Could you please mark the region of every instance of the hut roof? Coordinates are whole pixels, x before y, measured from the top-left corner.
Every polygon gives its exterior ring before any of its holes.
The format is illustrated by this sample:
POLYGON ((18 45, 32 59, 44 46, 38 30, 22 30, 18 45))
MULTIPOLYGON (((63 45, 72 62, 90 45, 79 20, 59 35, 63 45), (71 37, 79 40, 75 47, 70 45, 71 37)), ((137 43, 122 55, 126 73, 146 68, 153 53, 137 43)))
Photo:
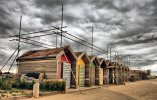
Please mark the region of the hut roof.
POLYGON ((87 64, 88 62, 89 64, 90 60, 85 51, 83 52, 75 52, 76 57, 77 55, 77 59, 78 59, 82 58, 87 64))
POLYGON ((111 62, 110 61, 109 66, 114 66, 115 64, 115 62, 111 62))
POLYGON ((56 56, 58 54, 63 51, 69 50, 69 47, 71 50, 70 46, 63 46, 65 47, 56 48, 48 49, 36 50, 32 50, 25 53, 21 56, 17 58, 17 60, 24 59, 35 58, 48 57, 56 56))
POLYGON ((108 67, 109 68, 118 68, 118 66, 114 66, 117 64, 114 62, 109 62, 108 67))
POLYGON ((94 56, 88 56, 90 60, 94 59, 96 57, 94 56))
POLYGON ((107 64, 104 58, 98 58, 99 62, 99 64, 102 66, 100 67, 107 68, 107 64))
POLYGON ((106 64, 109 65, 110 61, 111 60, 105 60, 106 64))
POLYGON ((81 56, 84 52, 75 52, 75 53, 77 57, 81 56))
POLYGON ((98 58, 98 59, 101 65, 101 63, 102 63, 104 59, 102 58, 98 58))
POLYGON ((90 60, 90 62, 93 62, 95 60, 99 66, 100 63, 97 57, 92 55, 93 56, 88 56, 90 60))
POLYGON ((52 55, 56 55, 57 54, 63 50, 62 48, 54 48, 56 49, 51 49, 37 50, 32 50, 25 53, 21 56, 18 58, 28 58, 39 57, 43 57, 52 55))

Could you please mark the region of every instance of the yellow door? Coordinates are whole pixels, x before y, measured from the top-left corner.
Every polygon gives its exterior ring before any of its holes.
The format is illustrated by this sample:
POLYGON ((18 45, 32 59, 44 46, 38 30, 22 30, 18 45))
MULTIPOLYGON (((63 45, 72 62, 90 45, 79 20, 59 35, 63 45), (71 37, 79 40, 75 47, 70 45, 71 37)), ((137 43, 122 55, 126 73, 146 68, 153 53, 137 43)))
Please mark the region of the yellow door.
POLYGON ((78 62, 78 79, 79 83, 78 81, 79 85, 80 86, 84 86, 85 84, 85 64, 82 59, 79 59, 78 62))

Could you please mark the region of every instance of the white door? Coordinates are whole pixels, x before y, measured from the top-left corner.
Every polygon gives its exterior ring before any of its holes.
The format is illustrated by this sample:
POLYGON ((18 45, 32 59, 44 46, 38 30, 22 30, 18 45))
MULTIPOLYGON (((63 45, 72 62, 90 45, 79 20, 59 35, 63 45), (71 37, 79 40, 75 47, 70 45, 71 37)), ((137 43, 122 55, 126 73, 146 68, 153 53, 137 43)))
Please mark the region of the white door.
POLYGON ((67 87, 70 88, 70 84, 71 74, 71 64, 67 63, 63 63, 63 80, 66 80, 67 83, 66 84, 67 87))

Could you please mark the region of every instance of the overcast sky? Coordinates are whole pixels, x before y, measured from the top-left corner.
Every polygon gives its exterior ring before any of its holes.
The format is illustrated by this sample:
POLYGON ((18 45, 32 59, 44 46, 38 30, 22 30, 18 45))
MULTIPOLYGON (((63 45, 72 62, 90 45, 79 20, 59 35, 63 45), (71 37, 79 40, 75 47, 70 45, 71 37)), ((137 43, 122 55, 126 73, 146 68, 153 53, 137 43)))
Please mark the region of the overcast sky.
MULTIPOLYGON (((64 21, 63 26, 67 26, 65 30, 69 33, 77 36, 91 43, 91 36, 92 38, 91 30, 91 26, 95 27, 94 28, 94 44, 106 50, 107 44, 111 46, 113 52, 117 51, 120 55, 124 56, 131 55, 131 67, 139 67, 147 69, 151 69, 157 72, 157 27, 156 29, 157 21, 157 0, 63 0, 64 6, 64 21)), ((14 51, 17 47, 17 42, 10 41, 8 40, 13 39, 8 36, 10 36, 18 33, 20 16, 22 15, 22 34, 25 33, 49 28, 53 25, 59 27, 61 22, 61 0, 0 0, 0 44, 1 42, 0 49, 0 65, 2 66, 6 60, 14 51)), ((50 36, 39 38, 33 39, 38 41, 53 45, 55 46, 55 41, 56 35, 52 35, 54 36, 50 36)), ((22 44, 21 49, 22 47, 22 53, 28 50, 33 49, 41 49, 38 47, 22 44)), ((69 44, 73 46, 73 48, 81 48, 86 49, 83 47, 78 47, 78 44, 68 40, 69 39, 64 39, 63 43, 64 45, 69 44)), ((58 47, 60 42, 60 38, 58 35, 58 47)))

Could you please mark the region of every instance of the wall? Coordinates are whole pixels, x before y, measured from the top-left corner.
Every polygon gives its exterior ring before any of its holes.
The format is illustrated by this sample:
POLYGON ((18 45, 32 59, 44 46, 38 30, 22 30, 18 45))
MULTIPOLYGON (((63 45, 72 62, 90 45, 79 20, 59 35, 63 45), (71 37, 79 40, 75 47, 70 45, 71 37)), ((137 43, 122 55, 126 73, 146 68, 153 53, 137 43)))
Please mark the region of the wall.
POLYGON ((33 72, 37 72, 44 73, 45 72, 48 78, 59 78, 57 74, 58 73, 57 70, 58 72, 57 67, 57 60, 52 59, 50 60, 38 60, 34 61, 36 60, 32 61, 25 61, 19 62, 18 71, 18 72, 23 74, 33 72))

